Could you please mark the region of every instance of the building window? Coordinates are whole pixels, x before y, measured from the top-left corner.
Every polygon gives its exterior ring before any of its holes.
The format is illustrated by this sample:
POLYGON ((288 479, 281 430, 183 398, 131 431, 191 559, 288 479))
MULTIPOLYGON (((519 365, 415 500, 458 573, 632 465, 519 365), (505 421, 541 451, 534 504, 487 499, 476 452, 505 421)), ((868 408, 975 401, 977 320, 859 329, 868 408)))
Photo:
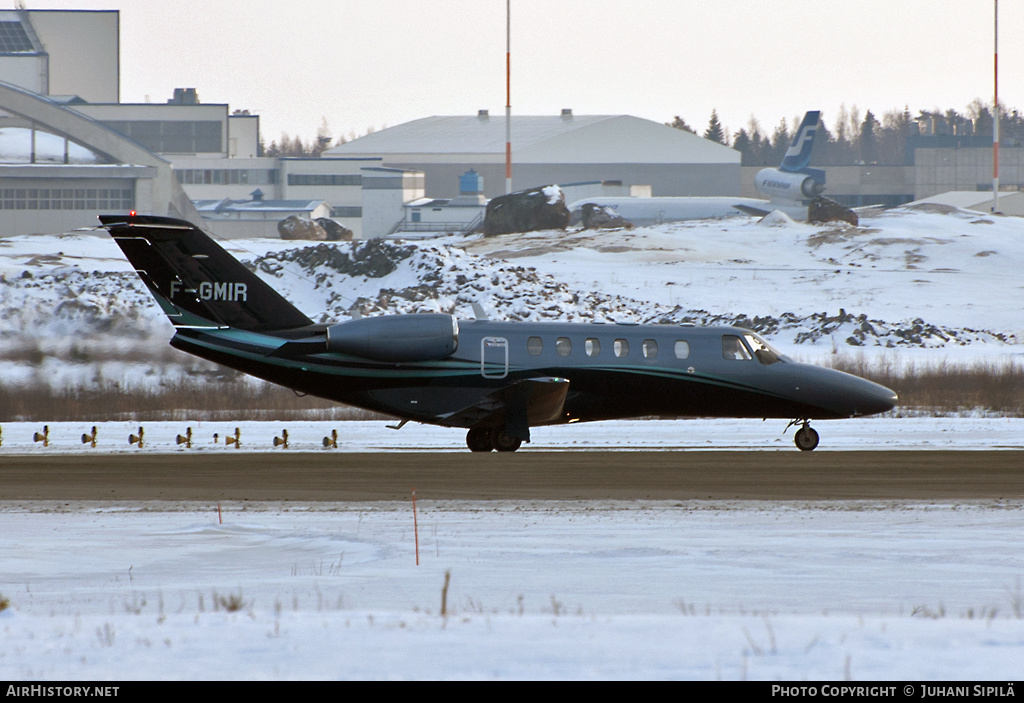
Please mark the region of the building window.
POLYGON ((134 209, 134 190, 115 188, 98 189, 44 188, 5 188, 0 191, 0 210, 76 210, 113 212, 134 209))
POLYGON ((273 185, 277 182, 277 170, 271 169, 180 169, 174 171, 181 185, 207 184, 273 185))
POLYGON ((362 186, 362 176, 359 174, 287 174, 288 185, 293 186, 362 186))
POLYGON ((15 53, 30 52, 34 51, 34 47, 27 33, 22 25, 19 21, 4 21, 0 23, 0 53, 15 53))
POLYGON ((222 123, 218 121, 171 121, 149 120, 132 120, 130 121, 108 121, 103 123, 108 127, 129 137, 157 153, 217 153, 223 151, 222 132, 222 123))

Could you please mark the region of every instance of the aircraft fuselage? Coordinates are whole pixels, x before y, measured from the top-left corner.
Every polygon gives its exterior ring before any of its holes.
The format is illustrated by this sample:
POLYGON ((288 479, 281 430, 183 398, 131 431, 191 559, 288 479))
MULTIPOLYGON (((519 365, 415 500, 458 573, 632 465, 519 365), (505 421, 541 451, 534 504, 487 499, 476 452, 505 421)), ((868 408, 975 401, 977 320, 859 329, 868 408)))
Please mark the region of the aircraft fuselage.
POLYGON ((761 340, 746 329, 731 327, 695 327, 670 324, 645 325, 582 323, 458 321, 458 349, 447 359, 413 362, 381 362, 334 352, 315 353, 297 358, 268 358, 269 350, 282 344, 279 337, 235 330, 179 330, 171 345, 224 365, 306 393, 411 420, 469 428, 483 420, 484 411, 460 413, 481 397, 528 379, 563 379, 569 383, 561 413, 530 424, 534 425, 645 416, 833 419, 873 414, 892 409, 896 396, 883 386, 834 370, 796 362, 767 351, 771 363, 762 362, 752 347, 761 340), (741 351, 727 355, 722 348, 725 343, 739 344, 741 351))

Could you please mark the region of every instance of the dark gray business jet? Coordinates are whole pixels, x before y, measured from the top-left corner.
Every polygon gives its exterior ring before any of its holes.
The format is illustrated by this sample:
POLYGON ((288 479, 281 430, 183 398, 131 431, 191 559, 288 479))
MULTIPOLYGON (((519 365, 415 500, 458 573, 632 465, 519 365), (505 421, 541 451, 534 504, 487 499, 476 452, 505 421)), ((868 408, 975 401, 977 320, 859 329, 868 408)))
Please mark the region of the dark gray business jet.
POLYGON ((799 426, 794 442, 800 450, 812 451, 820 441, 809 420, 868 416, 893 409, 898 396, 887 388, 846 373, 791 361, 749 330, 733 327, 459 320, 448 314, 383 315, 325 325, 313 322, 195 226, 179 219, 131 214, 99 216, 177 330, 170 345, 197 356, 301 392, 417 422, 468 429, 467 444, 472 451, 514 451, 530 439, 530 427, 633 417, 706 417, 781 418, 799 426))

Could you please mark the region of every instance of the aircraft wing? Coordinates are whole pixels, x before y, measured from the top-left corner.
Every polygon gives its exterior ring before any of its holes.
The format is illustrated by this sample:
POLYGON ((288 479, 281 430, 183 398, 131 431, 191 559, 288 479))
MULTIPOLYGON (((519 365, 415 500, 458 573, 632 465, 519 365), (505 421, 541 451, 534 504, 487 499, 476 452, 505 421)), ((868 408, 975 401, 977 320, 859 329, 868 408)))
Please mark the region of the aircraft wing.
POLYGON ((482 424, 500 424, 500 420, 504 418, 506 430, 511 434, 529 442, 529 427, 547 423, 560 416, 569 387, 569 380, 557 377, 537 377, 522 380, 488 394, 469 406, 443 416, 446 425, 470 427, 482 424))

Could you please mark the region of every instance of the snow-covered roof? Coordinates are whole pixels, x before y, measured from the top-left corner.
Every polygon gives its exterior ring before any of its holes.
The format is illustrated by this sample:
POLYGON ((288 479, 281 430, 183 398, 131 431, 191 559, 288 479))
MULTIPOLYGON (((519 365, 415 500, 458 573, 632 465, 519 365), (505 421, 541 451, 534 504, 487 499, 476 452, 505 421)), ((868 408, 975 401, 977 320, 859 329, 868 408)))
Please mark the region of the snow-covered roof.
MULTIPOLYGON (((909 205, 929 204, 950 206, 962 209, 983 212, 990 212, 993 201, 993 195, 991 191, 950 191, 915 201, 909 205)), ((1024 215, 1024 194, 1014 191, 1009 192, 1000 192, 998 200, 1000 213, 1016 215, 1024 215)))
MULTIPOLYGON (((511 130, 514 159, 518 163, 740 163, 740 154, 734 150, 691 133, 648 120, 627 115, 597 115, 593 116, 513 116, 511 130)), ((506 139, 505 117, 471 116, 433 116, 375 132, 325 151, 324 156, 380 156, 394 160, 398 155, 423 155, 460 154, 491 157, 496 161, 504 159, 506 139)))

